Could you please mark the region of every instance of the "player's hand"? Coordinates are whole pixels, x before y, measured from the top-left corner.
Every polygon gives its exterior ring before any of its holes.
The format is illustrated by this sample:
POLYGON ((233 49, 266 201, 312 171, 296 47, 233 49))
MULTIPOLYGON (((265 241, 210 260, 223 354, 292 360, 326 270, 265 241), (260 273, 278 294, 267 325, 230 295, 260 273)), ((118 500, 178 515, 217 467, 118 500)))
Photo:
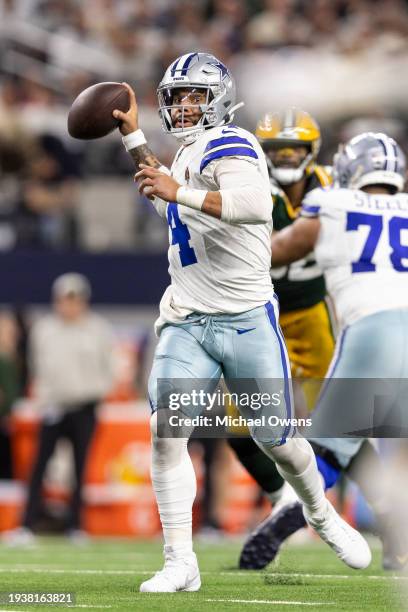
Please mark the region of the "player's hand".
POLYGON ((115 118, 120 120, 119 130, 124 136, 131 133, 135 131, 139 128, 138 119, 138 107, 135 94, 132 88, 126 82, 121 83, 127 88, 129 95, 129 99, 130 103, 129 110, 125 113, 117 109, 115 109, 112 113, 115 118))
POLYGON ((135 181, 140 181, 138 188, 140 193, 146 195, 150 200, 155 196, 169 202, 175 202, 177 191, 180 186, 172 177, 158 170, 157 168, 153 168, 144 164, 140 164, 139 166, 141 170, 135 174, 135 181))

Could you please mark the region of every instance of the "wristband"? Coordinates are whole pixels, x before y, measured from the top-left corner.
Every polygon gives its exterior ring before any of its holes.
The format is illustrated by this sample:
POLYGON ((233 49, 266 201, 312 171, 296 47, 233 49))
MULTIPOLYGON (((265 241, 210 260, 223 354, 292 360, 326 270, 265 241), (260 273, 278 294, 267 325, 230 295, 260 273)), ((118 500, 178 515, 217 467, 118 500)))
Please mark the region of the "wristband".
POLYGON ((122 141, 128 153, 130 150, 147 143, 146 139, 142 130, 139 129, 131 133, 122 137, 122 141))
POLYGON ((177 189, 176 198, 177 202, 181 204, 197 210, 201 210, 203 204, 206 196, 208 192, 204 190, 194 189, 189 188, 184 186, 182 186, 177 189))

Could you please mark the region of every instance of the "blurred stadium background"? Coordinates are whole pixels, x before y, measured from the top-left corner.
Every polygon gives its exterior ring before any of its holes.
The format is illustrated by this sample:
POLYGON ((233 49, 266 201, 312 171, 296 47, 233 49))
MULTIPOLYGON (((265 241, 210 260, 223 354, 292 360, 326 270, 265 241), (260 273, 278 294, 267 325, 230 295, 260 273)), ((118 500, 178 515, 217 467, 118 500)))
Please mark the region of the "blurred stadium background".
MULTIPOLYGON (((101 410, 86 475, 84 526, 91 534, 153 536, 160 532, 149 479, 148 407, 145 395, 146 380, 155 341, 152 329, 162 291, 167 283, 167 228, 146 199, 140 198, 132 181, 132 165, 116 132, 99 141, 84 142, 72 140, 66 132, 67 111, 75 96, 86 87, 99 81, 127 81, 135 88, 140 106, 141 125, 152 148, 164 163, 169 163, 177 145, 160 130, 155 90, 167 65, 176 57, 191 50, 211 51, 229 66, 237 80, 240 98, 246 101, 237 121, 252 131, 263 112, 294 104, 313 114, 321 125, 323 141, 320 162, 329 164, 339 142, 369 128, 394 136, 407 153, 408 139, 407 75, 408 71, 408 3, 403 0, 131 0, 0 0, 0 246, 2 262, 0 271, 0 419, 12 438, 13 479, 0 482, 0 531, 17 526, 35 449, 39 421, 35 400, 35 382, 27 372, 27 336, 34 319, 49 309, 51 284, 58 275, 72 270, 86 275, 93 288, 93 305, 115 325, 115 383, 101 410)), ((215 449, 194 442, 192 450, 200 484, 195 516, 197 526, 217 524, 230 533, 245 532, 268 510, 256 487, 221 440, 215 449), (214 479, 205 479, 205 465, 212 466, 214 479)), ((68 446, 61 442, 46 474, 43 529, 60 529, 72 477, 68 446)), ((362 525, 369 523, 369 514, 354 489, 345 498, 345 511, 362 525)))

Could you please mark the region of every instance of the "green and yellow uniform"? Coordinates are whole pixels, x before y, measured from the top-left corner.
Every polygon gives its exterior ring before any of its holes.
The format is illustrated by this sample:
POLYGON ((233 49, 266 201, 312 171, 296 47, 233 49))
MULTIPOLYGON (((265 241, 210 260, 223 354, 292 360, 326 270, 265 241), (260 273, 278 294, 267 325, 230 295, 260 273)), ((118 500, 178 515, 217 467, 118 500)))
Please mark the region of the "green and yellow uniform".
MULTIPOLYGON (((292 376, 310 378, 323 378, 327 371, 334 349, 334 341, 329 312, 325 301, 326 291, 324 278, 314 259, 314 254, 309 256, 288 266, 272 269, 272 277, 276 293, 280 303, 280 323, 286 342, 292 367, 292 376)), ((274 231, 280 231, 294 222, 300 209, 294 209, 286 194, 279 187, 272 185, 272 195, 274 202, 273 215, 274 231)), ((307 169, 306 193, 317 187, 331 185, 331 177, 324 167, 315 165, 307 169)))

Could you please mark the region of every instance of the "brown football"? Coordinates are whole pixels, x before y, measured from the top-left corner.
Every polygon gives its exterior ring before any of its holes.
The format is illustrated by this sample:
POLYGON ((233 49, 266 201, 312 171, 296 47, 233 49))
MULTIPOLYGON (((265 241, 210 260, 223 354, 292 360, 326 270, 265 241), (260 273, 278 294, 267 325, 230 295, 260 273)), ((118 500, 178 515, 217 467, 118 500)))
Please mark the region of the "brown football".
POLYGON ((81 92, 74 101, 69 111, 67 124, 69 134, 74 138, 86 140, 100 138, 106 135, 119 126, 120 122, 112 116, 112 112, 115 108, 125 112, 129 109, 129 95, 127 89, 123 84, 115 82, 103 82, 94 85, 81 92))

